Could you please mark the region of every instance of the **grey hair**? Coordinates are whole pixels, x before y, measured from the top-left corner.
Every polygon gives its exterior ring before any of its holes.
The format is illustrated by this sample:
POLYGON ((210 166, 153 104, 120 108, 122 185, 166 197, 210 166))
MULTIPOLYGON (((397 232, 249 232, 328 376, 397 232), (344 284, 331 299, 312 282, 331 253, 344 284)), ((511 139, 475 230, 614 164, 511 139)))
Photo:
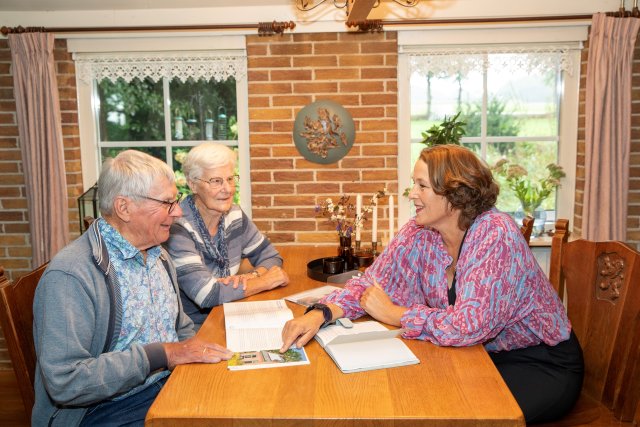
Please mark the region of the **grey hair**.
POLYGON ((224 144, 212 142, 205 142, 192 148, 187 155, 183 164, 183 171, 188 181, 192 181, 201 178, 205 169, 211 169, 231 165, 235 170, 237 156, 236 152, 224 144))
POLYGON ((114 158, 107 158, 103 164, 98 183, 99 210, 104 215, 111 215, 113 211, 113 205, 116 197, 121 196, 137 199, 148 194, 155 181, 159 177, 166 177, 172 185, 176 182, 173 170, 164 162, 148 154, 134 150, 124 150, 114 158))

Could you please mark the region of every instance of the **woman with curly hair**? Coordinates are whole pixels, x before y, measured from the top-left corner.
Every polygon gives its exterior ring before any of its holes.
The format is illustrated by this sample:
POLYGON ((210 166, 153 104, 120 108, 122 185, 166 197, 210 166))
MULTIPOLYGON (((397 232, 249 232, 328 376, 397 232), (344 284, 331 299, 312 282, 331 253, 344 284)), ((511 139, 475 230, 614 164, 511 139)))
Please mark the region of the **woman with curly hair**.
POLYGON ((404 328, 403 337, 428 341, 441 346, 467 346, 483 344, 520 406, 528 423, 543 422, 559 418, 571 409, 580 394, 583 374, 582 352, 560 299, 536 261, 520 230, 511 217, 495 208, 499 189, 488 167, 470 150, 456 145, 440 145, 424 149, 413 170, 414 185, 409 195, 416 208, 416 216, 409 221, 364 274, 347 282, 346 286, 310 308, 305 315, 289 321, 283 329, 283 350, 292 345, 301 346, 307 343, 321 327, 341 317, 354 319, 367 314, 381 322, 404 328))

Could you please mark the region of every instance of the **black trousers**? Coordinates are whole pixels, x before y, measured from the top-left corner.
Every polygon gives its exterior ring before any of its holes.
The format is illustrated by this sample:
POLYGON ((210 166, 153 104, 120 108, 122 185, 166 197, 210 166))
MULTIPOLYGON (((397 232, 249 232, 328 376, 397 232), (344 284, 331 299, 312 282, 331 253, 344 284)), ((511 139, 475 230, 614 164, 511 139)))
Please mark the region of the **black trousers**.
POLYGON ((584 368, 582 351, 578 341, 572 331, 569 339, 554 346, 543 344, 527 348, 489 354, 524 414, 527 424, 547 422, 558 419, 571 410, 578 398, 582 387, 584 368))

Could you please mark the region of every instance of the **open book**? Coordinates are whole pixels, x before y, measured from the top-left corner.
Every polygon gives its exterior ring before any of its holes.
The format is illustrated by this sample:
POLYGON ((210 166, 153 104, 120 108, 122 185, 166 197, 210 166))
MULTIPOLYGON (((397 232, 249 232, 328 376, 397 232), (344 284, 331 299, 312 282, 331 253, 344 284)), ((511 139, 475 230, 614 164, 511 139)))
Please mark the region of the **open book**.
POLYGON ((282 354, 278 351, 283 344, 281 335, 284 324, 289 320, 293 318, 293 314, 283 299, 266 301, 244 302, 224 303, 223 307, 224 311, 227 347, 236 354, 228 361, 228 369, 233 370, 254 369, 309 364, 308 358, 303 348, 292 348, 282 354))
POLYGON ((401 333, 402 329, 389 330, 381 324, 375 321, 355 322, 352 328, 346 328, 340 325, 334 325, 321 329, 314 337, 331 357, 342 372, 348 373, 415 364, 419 363, 419 359, 415 356, 402 340, 396 337, 401 333))

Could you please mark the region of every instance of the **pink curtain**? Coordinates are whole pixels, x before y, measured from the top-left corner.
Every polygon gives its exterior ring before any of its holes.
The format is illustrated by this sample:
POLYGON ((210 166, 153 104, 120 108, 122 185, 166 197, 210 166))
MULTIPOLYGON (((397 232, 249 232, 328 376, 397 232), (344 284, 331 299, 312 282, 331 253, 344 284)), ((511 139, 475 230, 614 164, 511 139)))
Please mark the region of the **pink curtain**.
POLYGON ((626 229, 631 131, 631 85, 633 52, 640 24, 640 19, 609 17, 602 13, 594 14, 590 35, 586 85, 585 185, 583 215, 583 237, 590 240, 626 240, 626 229))
POLYGON ((53 57, 54 37, 52 33, 24 33, 7 35, 11 50, 16 108, 31 231, 32 259, 34 268, 50 260, 69 241, 68 220, 68 205, 65 172, 59 96, 53 57))

